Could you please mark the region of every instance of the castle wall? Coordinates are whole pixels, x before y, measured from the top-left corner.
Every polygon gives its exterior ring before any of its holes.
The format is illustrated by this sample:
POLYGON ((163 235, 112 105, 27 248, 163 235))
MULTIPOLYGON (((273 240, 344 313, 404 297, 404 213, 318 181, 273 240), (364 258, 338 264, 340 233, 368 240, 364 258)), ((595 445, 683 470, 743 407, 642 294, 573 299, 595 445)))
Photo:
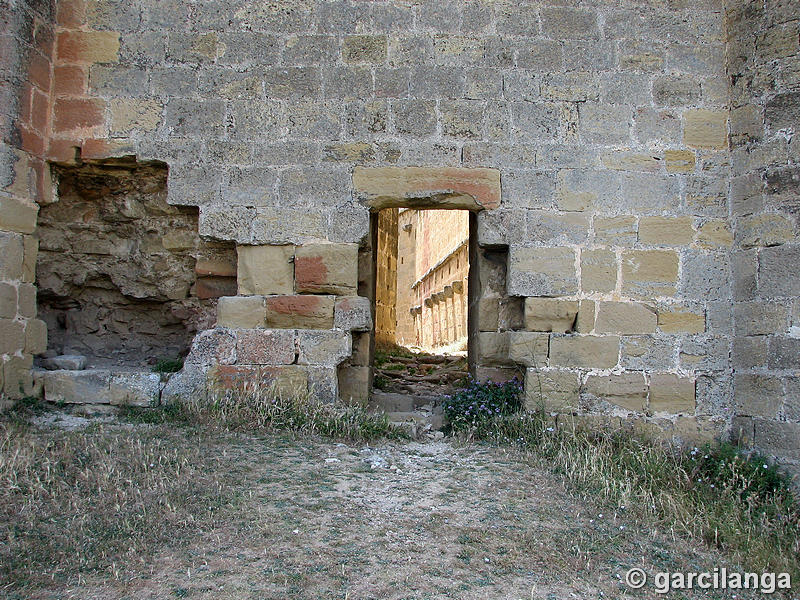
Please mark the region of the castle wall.
MULTIPOLYGON (((18 248, 33 229, 37 199, 47 203, 44 165, 39 157, 74 165, 77 148, 83 161, 128 155, 169 164, 168 202, 199 208, 199 235, 239 245, 238 295, 220 303, 217 331, 197 338, 189 364, 294 373, 335 399, 341 365, 353 360, 353 329, 370 329, 352 307, 368 302, 365 264, 371 259, 370 212, 386 207, 434 208, 455 205, 475 211, 478 287, 475 363, 485 376, 525 372, 528 401, 600 426, 631 426, 679 441, 700 440, 729 431, 734 412, 757 430, 768 427, 788 441, 773 452, 790 457, 797 438, 796 422, 786 414, 795 374, 793 256, 795 250, 797 11, 793 3, 728 3, 728 19, 721 0, 682 1, 512 2, 271 1, 233 2, 62 0, 57 13, 50 81, 23 67, 5 66, 49 97, 44 137, 18 101, 15 143, 3 146, 8 166, 25 140, 25 177, 6 175, 2 201, 16 202, 28 220, 10 227, 9 244, 18 248), (780 395, 781 408, 738 410, 748 384, 780 395), (230 343, 229 330, 242 354, 200 352, 200 340, 230 343), (248 351, 248 334, 268 348, 290 343, 293 352, 259 355, 248 351), (766 351, 761 364, 737 364, 749 346, 766 351), (308 329, 332 345, 323 352, 310 352, 308 329), (500 188, 493 192, 488 171, 496 173, 500 188)), ((3 352, 21 365, 31 356, 17 338, 3 352)), ((49 23, 43 10, 18 1, 12 13, 42 12, 39 21, 49 23)), ((24 281, 19 268, 6 278, 15 289, 24 281)), ((16 332, 33 317, 14 316, 16 332)))
POLYGON ((731 83, 731 172, 730 211, 734 240, 732 255, 734 340, 732 349, 734 436, 768 455, 780 457, 800 471, 800 301, 798 221, 800 214, 800 60, 800 7, 794 2, 746 2, 736 1, 727 5, 727 72, 731 83))

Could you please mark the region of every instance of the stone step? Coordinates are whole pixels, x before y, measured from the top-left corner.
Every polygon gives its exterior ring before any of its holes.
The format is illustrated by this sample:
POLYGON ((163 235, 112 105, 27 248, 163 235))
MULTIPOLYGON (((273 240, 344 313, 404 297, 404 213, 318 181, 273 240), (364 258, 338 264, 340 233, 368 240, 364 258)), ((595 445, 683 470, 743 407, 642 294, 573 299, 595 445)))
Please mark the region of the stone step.
POLYGON ((375 390, 372 394, 370 405, 377 410, 388 413, 393 412, 410 412, 426 405, 434 405, 434 399, 429 396, 388 392, 384 392, 375 390))

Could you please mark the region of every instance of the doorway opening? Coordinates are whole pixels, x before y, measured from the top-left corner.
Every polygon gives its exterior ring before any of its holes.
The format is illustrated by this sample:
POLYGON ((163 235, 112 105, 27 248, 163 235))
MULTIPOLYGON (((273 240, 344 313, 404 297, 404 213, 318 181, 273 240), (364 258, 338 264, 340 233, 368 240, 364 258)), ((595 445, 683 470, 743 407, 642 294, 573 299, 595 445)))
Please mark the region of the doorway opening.
POLYGON ((383 393, 409 395, 427 399, 448 394, 456 387, 463 384, 468 374, 469 330, 470 226, 472 213, 468 210, 446 209, 386 208, 377 212, 375 223, 375 347, 373 396, 383 393))

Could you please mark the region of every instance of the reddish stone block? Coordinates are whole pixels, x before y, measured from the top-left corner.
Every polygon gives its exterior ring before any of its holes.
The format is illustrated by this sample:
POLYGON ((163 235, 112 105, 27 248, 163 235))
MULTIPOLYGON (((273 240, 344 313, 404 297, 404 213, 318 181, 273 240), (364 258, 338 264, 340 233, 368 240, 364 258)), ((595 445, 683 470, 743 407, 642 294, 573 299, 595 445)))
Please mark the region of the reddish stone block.
POLYGON ((86 71, 82 66, 56 66, 54 69, 54 74, 53 91, 56 96, 80 96, 85 94, 87 83, 87 75, 86 71))
POLYGON ((236 348, 238 364, 287 365, 295 362, 295 332, 291 330, 284 330, 245 329, 236 331, 237 343, 236 348))
POLYGON ((219 298, 225 296, 235 296, 237 292, 237 281, 235 277, 223 277, 207 276, 205 277, 199 277, 196 281, 194 289, 194 295, 201 299, 219 298))
POLYGON ((52 25, 36 18, 34 36, 34 43, 37 49, 45 56, 52 57, 53 53, 55 37, 54 31, 52 25))
POLYGON ((47 159, 51 161, 63 163, 74 163, 79 152, 80 142, 70 139, 56 139, 50 141, 47 153, 47 159))
POLYGON ((81 158, 89 160, 96 159, 114 158, 127 155, 134 155, 136 150, 131 144, 117 140, 111 141, 104 139, 88 139, 84 141, 81 150, 81 158))
POLYGON ((103 125, 105 117, 105 102, 98 99, 56 99, 54 107, 54 116, 53 129, 57 132, 71 131, 77 129, 89 128, 103 125))
POLYGON ((333 325, 334 307, 334 298, 330 296, 295 295, 293 296, 274 296, 266 298, 266 307, 267 311, 266 322, 267 327, 274 328, 332 329, 333 325))
POLYGON ((23 85, 20 92, 19 105, 19 119, 22 124, 30 124, 31 120, 33 86, 26 82, 23 85))
POLYGON ((352 295, 356 294, 358 275, 358 247, 354 244, 309 244, 297 248, 295 258, 295 277, 296 291, 300 292, 345 295, 352 295))
POLYGON ((46 149, 46 143, 44 137, 39 134, 32 129, 24 125, 20 125, 19 130, 21 141, 21 149, 26 152, 38 157, 43 157, 46 149))
MULTIPOLYGON (((200 259, 196 261, 195 269, 195 273, 200 276, 206 276, 230 278, 234 277, 234 284, 236 283, 235 279, 237 275, 237 266, 235 262, 222 260, 200 259)), ((236 295, 236 293, 232 293, 227 295, 236 295)))
POLYGON ((58 3, 57 15, 56 20, 58 24, 63 27, 78 27, 85 23, 85 0, 61 0, 58 3))
POLYGON ((31 116, 31 123, 34 129, 43 134, 46 134, 50 115, 50 107, 49 96, 35 89, 33 92, 31 116))
POLYGON ((118 62, 119 42, 119 34, 111 31, 66 31, 59 33, 57 40, 57 59, 59 63, 99 63, 118 62))
POLYGON ((51 64, 50 60, 37 51, 32 51, 29 58, 28 77, 30 82, 44 92, 49 92, 51 80, 51 64))

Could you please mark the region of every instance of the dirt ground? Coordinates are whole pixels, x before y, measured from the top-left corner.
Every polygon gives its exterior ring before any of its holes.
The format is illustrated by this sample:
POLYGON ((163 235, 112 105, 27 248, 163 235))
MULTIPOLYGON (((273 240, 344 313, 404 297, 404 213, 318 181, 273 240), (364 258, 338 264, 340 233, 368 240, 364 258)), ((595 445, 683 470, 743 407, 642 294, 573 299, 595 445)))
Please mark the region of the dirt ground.
MULTIPOLYGON (((727 564, 720 556, 641 525, 627 515, 625 507, 599 507, 570 493, 556 476, 529 463, 525 457, 494 448, 458 445, 448 440, 355 446, 285 435, 259 436, 224 434, 212 437, 154 427, 152 433, 170 437, 170 444, 205 445, 206 469, 225 471, 228 490, 220 490, 234 500, 211 526, 185 527, 141 564, 118 565, 108 573, 81 576, 80 584, 25 591, 26 598, 137 599, 176 598, 222 599, 521 599, 659 598, 651 588, 633 592, 623 584, 626 570, 637 565, 650 572, 684 570, 703 571, 727 564)), ((694 591, 670 593, 670 598, 748 598, 752 595, 694 591)), ((119 427, 107 422, 104 426, 119 433, 119 427)))

